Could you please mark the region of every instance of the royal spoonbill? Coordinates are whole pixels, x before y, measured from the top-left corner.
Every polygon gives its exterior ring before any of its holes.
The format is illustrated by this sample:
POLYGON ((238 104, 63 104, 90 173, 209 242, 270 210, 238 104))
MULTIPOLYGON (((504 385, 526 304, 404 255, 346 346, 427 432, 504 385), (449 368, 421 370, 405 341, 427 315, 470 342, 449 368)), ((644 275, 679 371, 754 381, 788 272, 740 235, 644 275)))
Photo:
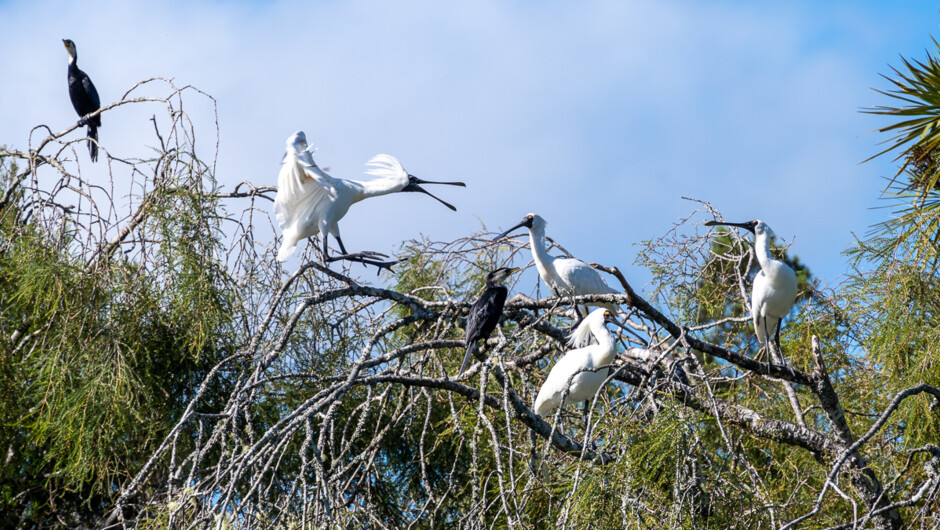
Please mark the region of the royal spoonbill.
MULTIPOLYGON (((579 259, 571 258, 558 258, 550 255, 546 250, 545 235, 546 221, 539 215, 530 212, 519 223, 495 238, 498 241, 517 228, 526 227, 530 235, 530 247, 539 275, 556 297, 598 294, 618 294, 617 291, 608 286, 598 271, 579 259)), ((590 306, 603 307, 617 313, 619 308, 614 304, 601 302, 584 304, 590 306)))
POLYGON ((759 219, 742 223, 731 223, 712 221, 703 223, 707 226, 723 225, 743 228, 755 234, 754 250, 761 269, 753 281, 751 313, 753 323, 760 345, 766 346, 772 331, 774 334, 774 340, 778 351, 780 351, 779 337, 781 320, 794 305, 798 292, 797 278, 793 269, 783 262, 773 258, 770 252, 770 242, 776 235, 768 225, 759 219))
POLYGON ((354 261, 388 269, 398 261, 377 261, 386 254, 368 251, 348 254, 341 238, 338 223, 346 214, 351 205, 368 198, 398 192, 419 192, 429 195, 456 212, 456 207, 435 196, 423 188, 420 184, 443 184, 457 186, 466 186, 461 182, 439 182, 425 181, 409 174, 395 158, 389 155, 377 155, 366 164, 371 168, 367 173, 378 178, 368 181, 350 180, 332 177, 317 166, 313 159, 313 149, 307 145, 305 135, 301 130, 287 138, 285 158, 278 179, 278 191, 274 203, 274 212, 284 237, 276 259, 284 262, 293 252, 298 242, 319 233, 323 234, 322 252, 324 262, 343 260, 354 261), (342 255, 330 256, 328 252, 328 235, 332 235, 339 245, 342 255))

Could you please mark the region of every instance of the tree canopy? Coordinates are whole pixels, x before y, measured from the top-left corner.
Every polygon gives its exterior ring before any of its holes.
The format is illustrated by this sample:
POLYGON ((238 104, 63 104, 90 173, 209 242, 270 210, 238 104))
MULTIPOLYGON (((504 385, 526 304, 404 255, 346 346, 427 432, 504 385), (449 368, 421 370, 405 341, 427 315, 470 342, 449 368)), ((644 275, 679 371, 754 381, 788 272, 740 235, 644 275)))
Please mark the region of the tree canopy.
MULTIPOLYGON (((501 266, 533 267, 524 240, 495 241, 484 231, 452 242, 406 241, 394 275, 373 283, 338 262, 325 267, 310 244, 297 271, 281 269, 271 237, 270 201, 277 190, 245 181, 229 191, 217 185, 213 152, 200 152, 182 102, 215 106, 212 97, 162 79, 144 81, 98 112, 118 112, 123 105, 153 106, 152 143, 138 159, 116 159, 100 146, 110 177, 132 185, 131 211, 119 214, 112 188, 80 178, 78 126, 47 135, 33 150, 0 149, 0 447, 0 518, 18 527, 328 528, 479 527, 650 528, 931 528, 940 525, 940 368, 937 353, 937 257, 940 253, 936 227, 938 62, 931 56, 924 62, 907 62, 888 94, 905 105, 872 109, 902 119, 884 130, 901 132, 890 146, 900 152, 901 170, 888 192, 900 207, 896 215, 847 252, 856 272, 838 288, 823 289, 786 245, 773 250, 798 272, 800 295, 781 332, 785 363, 762 357, 749 316, 749 289, 757 270, 749 236, 700 225, 722 214, 706 201, 690 202, 691 215, 639 247, 637 262, 654 274, 650 293, 638 293, 614 264, 594 265, 621 294, 547 297, 534 272, 513 277, 502 325, 481 347, 465 375, 454 378, 464 354, 463 325, 487 272, 501 266), (564 354, 573 320, 571 302, 615 302, 632 333, 620 333, 617 362, 605 367, 607 382, 587 408, 564 406, 547 418, 536 415, 531 404, 551 366, 564 354)), ((554 242, 548 252, 568 255, 554 242)))

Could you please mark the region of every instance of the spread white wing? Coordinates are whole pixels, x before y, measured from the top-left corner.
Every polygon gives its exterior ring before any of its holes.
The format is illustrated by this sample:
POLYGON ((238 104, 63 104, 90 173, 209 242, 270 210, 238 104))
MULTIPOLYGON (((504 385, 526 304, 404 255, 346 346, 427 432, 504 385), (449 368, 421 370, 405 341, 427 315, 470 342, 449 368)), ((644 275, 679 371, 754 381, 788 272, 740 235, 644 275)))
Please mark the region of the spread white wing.
POLYGON ((335 179, 322 170, 313 159, 313 155, 316 150, 311 146, 296 154, 297 161, 307 177, 312 179, 329 193, 330 197, 335 199, 337 195, 336 183, 335 179))
POLYGON ((319 233, 319 222, 336 194, 335 181, 319 169, 314 163, 311 167, 312 158, 306 150, 308 160, 303 160, 295 153, 288 151, 278 177, 278 192, 275 198, 273 207, 276 219, 284 237, 278 256, 279 261, 284 261, 293 251, 298 241, 319 233))

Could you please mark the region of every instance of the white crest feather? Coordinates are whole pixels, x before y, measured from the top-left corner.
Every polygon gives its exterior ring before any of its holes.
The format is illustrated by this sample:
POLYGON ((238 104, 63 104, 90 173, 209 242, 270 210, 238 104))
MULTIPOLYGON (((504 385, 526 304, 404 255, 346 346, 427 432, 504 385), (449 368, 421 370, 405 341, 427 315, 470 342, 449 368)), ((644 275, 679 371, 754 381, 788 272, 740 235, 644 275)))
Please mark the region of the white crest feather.
POLYGON ((533 215, 534 226, 538 226, 542 229, 546 228, 548 224, 546 220, 539 215, 537 214, 531 214, 529 215, 533 215))
POLYGON ((366 165, 371 168, 366 173, 380 178, 384 178, 407 181, 408 175, 404 168, 395 157, 385 154, 378 154, 368 161, 366 165))
POLYGON ((569 337, 569 345, 575 348, 580 348, 588 345, 593 335, 591 329, 597 320, 603 322, 604 316, 605 308, 597 308, 585 317, 569 337))

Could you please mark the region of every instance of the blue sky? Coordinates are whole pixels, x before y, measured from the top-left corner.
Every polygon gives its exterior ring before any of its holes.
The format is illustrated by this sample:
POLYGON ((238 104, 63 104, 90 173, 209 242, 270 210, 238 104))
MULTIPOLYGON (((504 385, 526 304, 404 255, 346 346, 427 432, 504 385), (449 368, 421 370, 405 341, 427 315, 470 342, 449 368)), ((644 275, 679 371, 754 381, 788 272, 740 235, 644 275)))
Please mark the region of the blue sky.
MULTIPOLYGON (((694 207, 682 195, 711 201, 731 220, 764 219, 825 282, 837 281, 846 268, 840 251, 888 212, 871 209, 894 166, 889 158, 861 165, 886 138, 870 131, 887 122, 858 110, 889 102, 871 88, 889 88, 882 77, 904 57, 923 58, 938 30, 940 2, 712 2, 652 1, 548 2, 196 2, 0 2, 0 72, 0 143, 25 149, 31 127, 44 123, 59 131, 76 120, 67 97, 64 37, 77 42, 80 66, 92 77, 104 102, 114 101, 137 81, 153 76, 173 77, 178 85, 193 85, 217 98, 221 131, 217 178, 228 188, 245 179, 260 185, 275 184, 286 137, 300 128, 319 149, 318 160, 338 177, 363 178, 364 163, 377 152, 396 155, 410 172, 430 180, 465 180, 468 189, 442 188, 439 195, 458 206, 457 214, 416 193, 383 197, 354 206, 340 225, 348 249, 393 252, 401 241, 424 234, 436 240, 450 240, 486 227, 494 231, 514 225, 526 212, 537 212, 549 221, 548 234, 582 259, 622 267, 642 286, 649 276, 633 267, 635 243, 661 235, 694 207)), ((150 113, 118 109, 105 115, 99 139, 116 156, 141 155, 141 145, 152 144, 150 113)), ((212 108, 194 97, 186 102, 210 154, 212 108)), ((82 173, 93 180, 105 168, 84 163, 82 173)))

